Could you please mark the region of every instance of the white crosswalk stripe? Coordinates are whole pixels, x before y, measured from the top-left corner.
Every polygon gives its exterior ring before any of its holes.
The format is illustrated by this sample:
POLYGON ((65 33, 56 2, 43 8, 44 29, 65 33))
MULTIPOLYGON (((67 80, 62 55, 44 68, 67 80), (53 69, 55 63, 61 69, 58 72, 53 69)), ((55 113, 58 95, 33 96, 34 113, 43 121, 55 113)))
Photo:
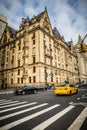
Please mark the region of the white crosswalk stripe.
POLYGON ((4 100, 0 100, 0 103, 4 103, 12 101, 13 100, 8 100, 2 99, 4 100))
MULTIPOLYGON (((26 105, 15 107, 3 110, 0 111, 0 113, 6 112, 12 110, 13 110, 26 106, 27 104, 26 105)), ((28 103, 26 101, 24 102, 22 102, 14 104, 15 105, 23 104, 28 103)))
MULTIPOLYGON (((43 103, 45 104, 38 105, 34 107, 32 107, 28 109, 23 110, 18 112, 13 113, 2 117, 0 119, 1 120, 14 116, 19 115, 17 114, 21 114, 25 112, 26 112, 39 108, 43 106, 48 105, 48 103, 43 103)), ((35 103, 31 103, 30 105, 37 104, 35 103)))
POLYGON ((2 108, 9 106, 9 105, 6 104, 11 104, 19 102, 20 101, 13 101, 11 102, 5 103, 1 103, 0 106, 1 106, 0 108, 2 108), (2 107, 2 105, 7 105, 5 106, 2 107))
MULTIPOLYGON (((47 103, 38 104, 37 102, 33 102, 29 103, 27 101, 23 102, 21 100, 21 102, 19 101, 18 103, 14 101, 15 103, 15 105, 17 104, 18 106, 11 106, 9 105, 13 105, 11 104, 7 105, 3 103, 3 104, 7 106, 7 107, 3 106, 0 107, 0 113, 3 113, 3 114, 0 118, 0 121, 4 121, 5 119, 5 121, 10 118, 12 118, 16 116, 18 116, 27 112, 35 110, 35 112, 30 115, 30 114, 26 116, 24 116, 20 119, 16 118, 13 122, 10 122, 4 125, 0 128, 0 130, 7 130, 22 124, 23 123, 24 123, 30 120, 42 115, 43 114, 52 112, 51 111, 51 110, 55 111, 55 109, 61 107, 61 105, 60 104, 56 104, 49 106, 49 104, 47 103), (10 114, 11 109, 12 110, 15 110, 18 109, 17 112, 12 111, 10 114), (8 113, 4 115, 4 111, 5 112, 8 112, 9 111, 9 115, 8 113), (40 108, 39 112, 38 109, 38 108, 40 108), (11 108, 7 108, 8 106, 11 108), (19 109, 22 108, 21 110, 19 109), (3 111, 2 109, 3 107, 3 111)), ((51 125, 62 117, 69 112, 74 108, 77 106, 70 104, 68 105, 70 106, 68 106, 64 109, 52 116, 50 114, 50 117, 44 121, 43 121, 32 128, 32 130, 43 130, 50 126, 51 125)), ((73 130, 75 127, 75 130, 79 130, 81 127, 83 123, 87 117, 87 107, 86 107, 82 110, 81 114, 79 114, 78 118, 77 116, 73 123, 69 125, 67 130, 73 130)), ((5 98, 4 100, 0 100, 1 101, 5 101, 5 98)), ((6 101, 8 101, 7 99, 6 101)))
POLYGON ((75 130, 73 129, 77 130, 81 130, 80 129, 84 121, 87 117, 87 106, 76 119, 68 129, 69 130, 75 130))
POLYGON ((68 107, 55 115, 42 123, 31 130, 43 130, 53 123, 54 122, 64 115, 72 109, 75 107, 73 106, 68 106, 68 107))
POLYGON ((0 101, 5 101, 7 99, 1 99, 0 101))
POLYGON ((21 119, 8 124, 0 128, 3 130, 7 130, 14 127, 15 126, 30 120, 30 119, 34 118, 38 116, 51 110, 59 106, 58 104, 54 105, 45 109, 40 111, 28 116, 21 119))

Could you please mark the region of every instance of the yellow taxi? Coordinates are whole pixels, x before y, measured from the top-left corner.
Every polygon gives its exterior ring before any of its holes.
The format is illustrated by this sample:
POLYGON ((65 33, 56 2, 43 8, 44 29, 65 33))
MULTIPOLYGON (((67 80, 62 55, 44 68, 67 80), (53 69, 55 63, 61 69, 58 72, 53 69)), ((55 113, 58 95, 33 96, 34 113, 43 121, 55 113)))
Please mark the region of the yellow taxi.
POLYGON ((55 88, 54 93, 57 95, 70 95, 76 93, 78 93, 78 89, 75 85, 71 84, 62 84, 64 85, 60 85, 55 88))

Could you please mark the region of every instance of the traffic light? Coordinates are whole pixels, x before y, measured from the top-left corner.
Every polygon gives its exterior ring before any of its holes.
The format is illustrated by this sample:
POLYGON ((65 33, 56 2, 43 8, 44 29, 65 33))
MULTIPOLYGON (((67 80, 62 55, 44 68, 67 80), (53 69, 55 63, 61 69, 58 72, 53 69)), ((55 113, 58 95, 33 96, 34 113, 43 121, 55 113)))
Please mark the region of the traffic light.
POLYGON ((78 49, 79 49, 79 53, 85 53, 85 44, 81 43, 78 49))
POLYGON ((85 43, 84 46, 84 51, 87 52, 87 45, 85 43))
POLYGON ((81 43, 82 53, 85 53, 85 48, 84 50, 85 44, 81 43))
POLYGON ((81 47, 77 48, 79 49, 78 52, 81 53, 82 51, 81 47))
POLYGON ((78 48, 78 52, 81 53, 82 53, 82 48, 81 44, 78 48))

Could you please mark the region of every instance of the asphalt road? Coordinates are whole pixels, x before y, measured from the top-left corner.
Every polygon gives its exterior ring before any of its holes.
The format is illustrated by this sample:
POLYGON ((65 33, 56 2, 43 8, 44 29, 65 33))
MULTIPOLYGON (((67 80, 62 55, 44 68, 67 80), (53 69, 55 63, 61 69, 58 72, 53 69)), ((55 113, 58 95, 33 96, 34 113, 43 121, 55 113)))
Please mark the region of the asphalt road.
POLYGON ((53 91, 54 90, 48 90, 43 92, 39 92, 36 94, 23 95, 15 96, 14 95, 12 92, 0 92, 0 130, 9 130, 7 129, 14 130, 44 130, 42 129, 49 130, 87 130, 87 89, 80 89, 78 93, 70 96, 56 96, 53 91))

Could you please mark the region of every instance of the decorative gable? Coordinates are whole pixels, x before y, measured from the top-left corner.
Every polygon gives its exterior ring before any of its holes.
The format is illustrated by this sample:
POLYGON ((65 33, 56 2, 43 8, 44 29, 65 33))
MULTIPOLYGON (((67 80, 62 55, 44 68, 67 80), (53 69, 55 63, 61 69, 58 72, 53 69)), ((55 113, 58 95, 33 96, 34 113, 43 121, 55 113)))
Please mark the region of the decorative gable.
POLYGON ((52 35, 53 35, 52 30, 51 24, 50 21, 46 8, 45 7, 45 11, 44 11, 40 20, 40 24, 42 27, 46 32, 51 34, 52 35))

